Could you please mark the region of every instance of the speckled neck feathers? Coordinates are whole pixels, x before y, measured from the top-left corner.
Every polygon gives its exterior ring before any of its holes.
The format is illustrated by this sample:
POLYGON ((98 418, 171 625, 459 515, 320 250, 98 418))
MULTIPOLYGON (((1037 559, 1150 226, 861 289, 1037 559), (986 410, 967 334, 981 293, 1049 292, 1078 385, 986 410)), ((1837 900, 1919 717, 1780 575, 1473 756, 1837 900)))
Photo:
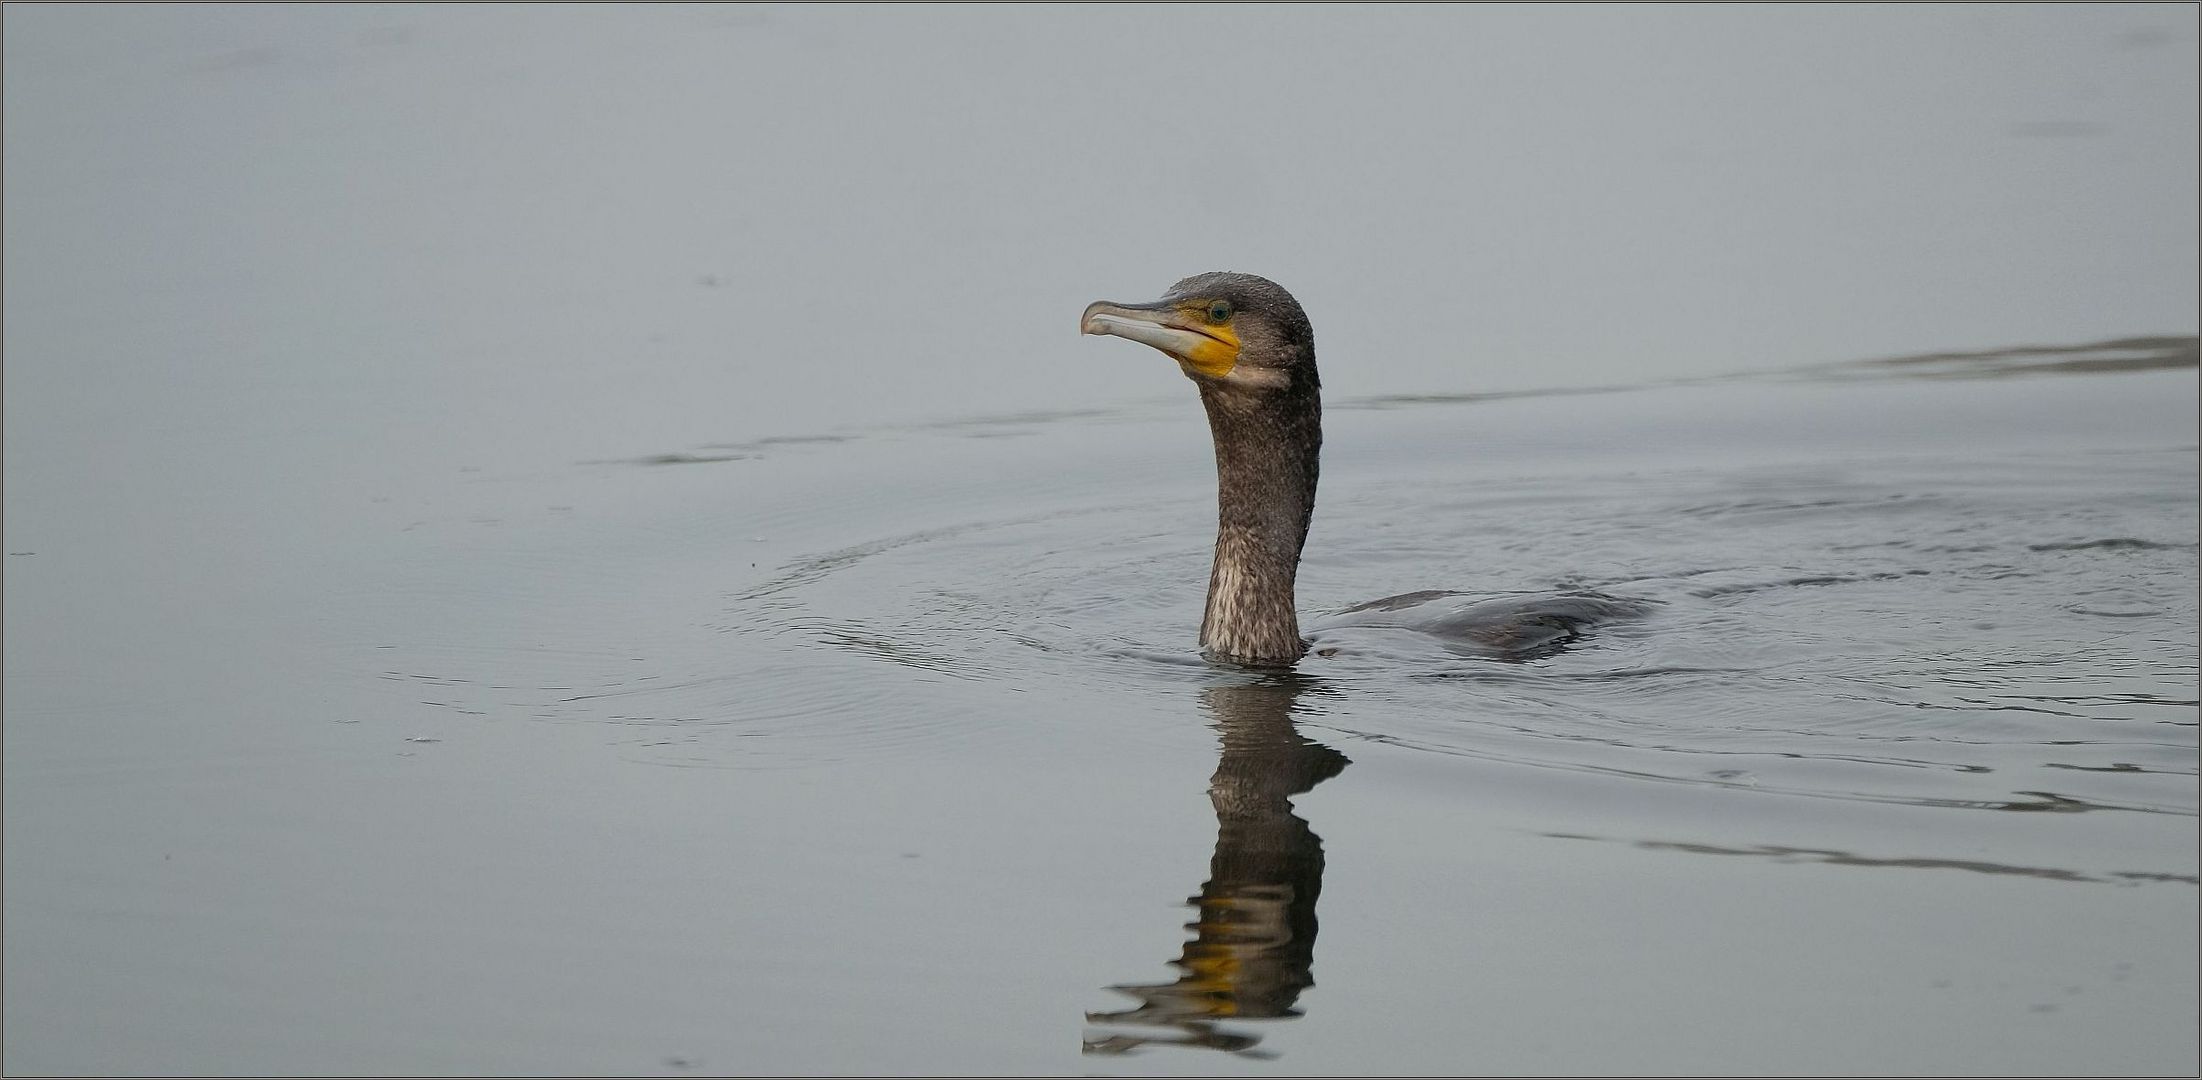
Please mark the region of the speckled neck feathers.
POLYGON ((1321 436, 1320 396, 1310 357, 1305 375, 1278 389, 1253 392, 1226 386, 1202 385, 1201 397, 1209 419, 1217 461, 1220 524, 1200 641, 1203 653, 1213 659, 1259 666, 1288 666, 1300 658, 1308 647, 1299 634, 1294 597, 1297 567, 1310 523, 1318 477, 1321 436))

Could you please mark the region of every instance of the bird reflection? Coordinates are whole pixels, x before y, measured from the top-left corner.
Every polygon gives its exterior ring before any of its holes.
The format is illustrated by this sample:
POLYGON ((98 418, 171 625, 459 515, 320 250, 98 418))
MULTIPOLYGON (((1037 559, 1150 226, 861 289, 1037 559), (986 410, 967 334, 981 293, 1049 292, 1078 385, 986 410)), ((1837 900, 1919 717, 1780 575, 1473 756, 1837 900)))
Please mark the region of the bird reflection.
POLYGON ((1350 762, 1344 755, 1299 734, 1290 715, 1308 680, 1284 674, 1253 685, 1211 687, 1201 699, 1220 735, 1221 755, 1209 789, 1219 825, 1208 881, 1186 903, 1199 914, 1186 928, 1195 933, 1173 964, 1182 974, 1172 983, 1110 986, 1140 1002, 1128 1010, 1086 1013, 1088 1024, 1128 1029, 1087 1036, 1082 1047, 1085 1053, 1120 1054, 1151 1045, 1180 1045, 1256 1055, 1261 1036, 1224 1029, 1222 1021, 1292 1018, 1299 993, 1313 984, 1311 969, 1324 860, 1320 839, 1293 810, 1289 799, 1340 773, 1350 762))

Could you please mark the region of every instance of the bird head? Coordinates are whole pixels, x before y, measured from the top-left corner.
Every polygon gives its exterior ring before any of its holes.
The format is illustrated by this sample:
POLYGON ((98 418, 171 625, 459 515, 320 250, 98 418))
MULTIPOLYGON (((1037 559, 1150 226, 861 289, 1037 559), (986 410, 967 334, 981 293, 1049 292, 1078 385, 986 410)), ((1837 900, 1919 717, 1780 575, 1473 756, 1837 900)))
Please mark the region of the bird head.
POLYGON ((1177 360, 1184 375, 1203 385, 1254 392, 1313 388, 1316 384, 1311 326, 1299 303, 1284 288, 1265 278, 1242 273, 1212 272, 1180 280, 1159 300, 1135 304, 1100 301, 1087 306, 1081 318, 1083 334, 1119 336, 1151 346, 1177 360))

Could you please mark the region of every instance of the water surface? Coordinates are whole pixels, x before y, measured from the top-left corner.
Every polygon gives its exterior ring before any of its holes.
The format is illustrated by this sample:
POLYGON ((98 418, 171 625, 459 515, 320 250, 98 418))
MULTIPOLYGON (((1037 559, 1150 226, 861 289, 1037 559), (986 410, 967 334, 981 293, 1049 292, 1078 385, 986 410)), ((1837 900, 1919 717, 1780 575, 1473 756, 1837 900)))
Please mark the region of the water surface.
POLYGON ((2192 1072, 2196 1066, 2196 509, 2193 8, 1282 11, 1187 30, 1170 10, 55 8, 7 11, 5 1067, 10 1073, 803 1072, 2192 1072), (1074 334, 1084 303, 1225 266, 1277 277, 1310 306, 1329 394, 1323 483, 1299 598, 1309 616, 1420 588, 1493 596, 1593 588, 1649 613, 1522 664, 1483 662, 1374 632, 1281 678, 1210 668, 1192 656, 1214 519, 1210 447, 1189 387, 1157 356, 1074 334), (1211 185, 1148 147, 1195 148, 1247 168, 1211 185))
POLYGON ((1302 595, 1311 612, 1427 585, 1493 594, 1584 587, 1651 602, 1653 613, 1526 664, 1473 660, 1376 634, 1285 679, 1213 669, 1192 658, 1213 508, 1204 433, 1193 401, 913 426, 428 480, 363 538, 275 560, 252 620, 205 613, 200 643, 106 635, 132 662, 29 628, 79 626, 96 543, 64 537, 10 562, 10 1052, 31 1068, 793 1070, 1612 1070, 1840 1069, 2154 1071, 2193 1055, 2195 867, 2195 374, 2178 370, 1970 379, 1757 379, 1489 401, 1338 401, 1302 595))

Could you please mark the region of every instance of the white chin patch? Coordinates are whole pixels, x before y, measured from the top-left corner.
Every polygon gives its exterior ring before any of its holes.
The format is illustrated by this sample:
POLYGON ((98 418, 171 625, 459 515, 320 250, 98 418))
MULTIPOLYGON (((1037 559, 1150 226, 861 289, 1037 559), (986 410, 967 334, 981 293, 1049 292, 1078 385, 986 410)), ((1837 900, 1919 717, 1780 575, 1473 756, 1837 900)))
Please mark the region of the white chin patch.
MULTIPOLYGON (((1290 377, 1288 373, 1279 369, 1263 367, 1240 363, 1218 381, 1232 386, 1260 390, 1275 390, 1290 387, 1290 377)), ((1188 374, 1191 367, 1187 366, 1188 374)))

